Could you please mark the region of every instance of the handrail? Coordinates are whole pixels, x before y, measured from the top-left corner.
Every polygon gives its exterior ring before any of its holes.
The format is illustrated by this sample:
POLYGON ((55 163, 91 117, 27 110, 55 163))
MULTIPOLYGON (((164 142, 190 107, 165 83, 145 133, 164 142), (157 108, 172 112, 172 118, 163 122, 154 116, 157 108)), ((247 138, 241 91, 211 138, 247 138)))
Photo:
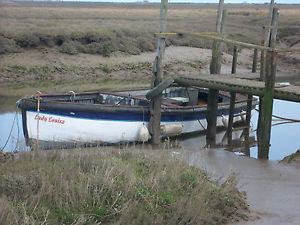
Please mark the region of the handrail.
POLYGON ((287 26, 273 26, 269 25, 271 26, 263 26, 263 29, 286 29, 290 28, 288 29, 292 28, 296 29, 300 29, 300 26, 295 25, 287 26))
POLYGON ((192 33, 155 33, 155 36, 158 37, 166 37, 164 38, 171 37, 175 37, 173 36, 179 37, 188 36, 188 35, 192 36, 196 36, 202 38, 211 40, 220 41, 238 46, 242 46, 244 47, 257 49, 269 51, 274 51, 274 49, 272 48, 254 44, 247 43, 226 38, 214 35, 208 34, 205 32, 194 32, 192 33))

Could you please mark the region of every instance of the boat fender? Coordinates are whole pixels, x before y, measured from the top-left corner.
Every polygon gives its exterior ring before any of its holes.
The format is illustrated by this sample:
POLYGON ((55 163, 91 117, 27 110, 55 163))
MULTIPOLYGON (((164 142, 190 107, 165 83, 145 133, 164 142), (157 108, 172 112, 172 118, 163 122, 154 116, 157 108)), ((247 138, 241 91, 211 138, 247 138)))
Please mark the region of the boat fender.
POLYGON ((227 128, 228 128, 229 120, 226 116, 222 115, 222 122, 224 127, 227 128))
POLYGON ((140 129, 139 132, 139 141, 143 142, 147 142, 149 140, 150 136, 148 129, 145 124, 143 124, 140 129))
POLYGON ((160 126, 161 134, 164 135, 169 136, 174 135, 178 135, 182 133, 183 126, 181 125, 183 124, 170 124, 166 125, 162 125, 160 126))

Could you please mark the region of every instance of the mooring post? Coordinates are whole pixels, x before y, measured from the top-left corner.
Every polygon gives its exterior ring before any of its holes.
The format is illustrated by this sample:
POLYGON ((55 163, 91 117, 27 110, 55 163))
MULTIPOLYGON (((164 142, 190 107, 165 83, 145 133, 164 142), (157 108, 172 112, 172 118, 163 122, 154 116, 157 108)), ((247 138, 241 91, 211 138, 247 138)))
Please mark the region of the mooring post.
MULTIPOLYGON (((244 134, 245 134, 245 139, 246 147, 247 147, 249 143, 250 127, 251 117, 252 105, 253 95, 250 95, 249 93, 247 101, 246 119, 246 126, 244 134)), ((256 73, 257 71, 257 63, 258 53, 258 49, 254 49, 253 59, 252 68, 252 73, 256 73)))
MULTIPOLYGON (((275 0, 271 0, 270 5, 269 11, 269 15, 268 20, 269 18, 268 24, 271 25, 272 24, 272 20, 273 12, 275 4, 275 0)), ((270 36, 270 29, 268 33, 269 33, 270 36)))
MULTIPOLYGON (((271 135, 272 117, 273 106, 274 92, 274 88, 276 72, 277 60, 277 52, 273 51, 268 51, 266 59, 266 72, 265 87, 263 103, 262 111, 260 111, 261 117, 261 123, 259 128, 260 130, 260 143, 258 151, 258 157, 261 158, 268 159, 269 155, 270 139, 271 135)), ((275 49, 277 32, 277 27, 271 29, 269 41, 269 47, 275 49)), ((271 26, 277 26, 278 22, 279 12, 280 12, 278 8, 274 8, 273 10, 271 26)))
MULTIPOLYGON (((232 131, 233 127, 234 109, 235 105, 236 93, 234 92, 230 92, 230 102, 229 117, 228 122, 227 135, 228 145, 231 146, 232 144, 232 131)), ((234 46, 233 55, 232 64, 232 68, 231 73, 234 74, 236 73, 237 60, 238 54, 238 50, 237 46, 234 46)))
MULTIPOLYGON (((209 89, 208 94, 207 113, 206 117, 207 121, 207 132, 206 136, 207 146, 209 146, 214 147, 216 143, 216 131, 217 121, 218 103, 218 99, 219 91, 216 89, 209 89)), ((212 59, 210 65, 210 73, 213 74, 220 74, 221 70, 221 46, 220 41, 214 41, 212 47, 212 59)), ((224 31, 225 27, 226 19, 226 15, 224 17, 223 10, 224 0, 219 0, 218 11, 217 15, 216 30, 217 33, 221 33, 221 31, 224 31)), ((226 14, 226 10, 225 13, 226 14)))
MULTIPOLYGON (((160 132, 161 112, 161 108, 162 96, 163 95, 159 94, 150 101, 150 112, 149 131, 151 135, 152 139, 151 138, 153 147, 158 147, 160 144, 160 132)), ((159 37, 158 39, 158 43, 157 54, 154 61, 153 66, 153 81, 151 85, 151 89, 152 88, 156 86, 160 83, 161 83, 163 75, 163 61, 165 50, 165 38, 163 37, 159 37)), ((161 0, 160 11, 160 16, 159 33, 164 33, 166 30, 166 24, 168 4, 168 0, 161 0)))
MULTIPOLYGON (((262 50, 261 52, 260 67, 260 81, 265 81, 266 73, 266 58, 267 52, 266 50, 262 50)), ((263 120, 262 115, 263 114, 259 113, 258 120, 257 129, 258 149, 262 149, 262 145, 263 137, 261 133, 261 129, 258 129, 263 126, 263 120)), ((264 26, 263 29, 262 37, 263 37, 262 41, 262 45, 267 47, 268 45, 269 47, 270 35, 270 29, 264 26)), ((271 25, 272 23, 273 14, 274 4, 274 0, 271 0, 269 13, 268 24, 266 25, 271 25)), ((264 98, 263 96, 259 96, 259 112, 261 112, 263 111, 263 104, 264 98)))

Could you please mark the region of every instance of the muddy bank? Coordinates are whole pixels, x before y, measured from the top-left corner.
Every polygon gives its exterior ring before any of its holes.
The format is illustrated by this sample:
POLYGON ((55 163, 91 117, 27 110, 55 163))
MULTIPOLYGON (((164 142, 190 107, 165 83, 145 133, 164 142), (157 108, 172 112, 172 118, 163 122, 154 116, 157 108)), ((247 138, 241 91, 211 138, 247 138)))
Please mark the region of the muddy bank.
POLYGON ((284 165, 274 161, 262 161, 251 158, 238 156, 230 152, 225 151, 222 149, 208 149, 201 151, 195 149, 193 150, 184 150, 183 153, 190 165, 206 169, 215 179, 222 179, 232 172, 236 174, 239 179, 239 189, 246 192, 249 206, 251 211, 251 216, 248 222, 234 223, 237 225, 262 225, 271 224, 276 225, 287 224, 294 225, 299 224, 300 218, 300 203, 300 170, 294 167, 284 165))
MULTIPOLYGON (((152 64, 155 57, 155 52, 143 53, 137 56, 125 55, 120 53, 108 58, 97 55, 82 54, 74 55, 63 54, 54 49, 48 49, 47 53, 35 50, 30 50, 23 53, 0 55, 0 77, 1 95, 22 95, 31 93, 35 90, 40 89, 43 91, 57 91, 65 92, 71 89, 75 91, 85 91, 103 88, 121 88, 130 84, 135 87, 138 86, 148 86, 152 75, 152 64)), ((165 73, 165 77, 170 76, 177 76, 196 77, 200 73, 208 73, 211 54, 211 50, 188 47, 179 47, 171 46, 166 49, 165 65, 164 69, 165 73)), ((241 54, 239 62, 238 72, 250 71, 251 65, 251 54, 245 50, 245 54, 241 54)), ((226 73, 230 73, 231 67, 231 56, 224 53, 222 72, 226 73)))
POLYGON ((296 168, 300 169, 300 149, 298 150, 294 153, 286 157, 282 160, 281 159, 280 163, 287 165, 295 166, 296 168))

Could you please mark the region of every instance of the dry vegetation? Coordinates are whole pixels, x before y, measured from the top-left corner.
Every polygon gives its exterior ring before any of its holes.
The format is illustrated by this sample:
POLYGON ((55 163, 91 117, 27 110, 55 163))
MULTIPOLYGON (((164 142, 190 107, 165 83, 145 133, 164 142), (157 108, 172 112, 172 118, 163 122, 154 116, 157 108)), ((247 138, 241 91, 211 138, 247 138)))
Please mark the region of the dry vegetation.
POLYGON ((245 202, 245 196, 236 189, 236 179, 231 175, 222 185, 210 180, 205 171, 189 166, 181 160, 171 157, 170 153, 162 155, 158 159, 140 152, 112 151, 105 149, 86 150, 56 151, 41 151, 20 153, 16 159, 8 159, 0 164, 0 221, 5 224, 154 224, 222 224, 247 218, 248 208, 245 202))
MULTIPOLYGON (((158 30, 159 4, 115 4, 93 3, 53 3, 11 2, 9 3, 1 3, 0 14, 0 53, 17 52, 30 48, 39 48, 45 46, 58 48, 61 52, 72 54, 82 53, 101 54, 108 57, 111 52, 119 51, 131 54, 138 54, 145 51, 153 51, 156 47, 156 41, 152 34, 158 30)), ((268 11, 268 5, 227 5, 228 11, 228 21, 227 31, 230 37, 244 41, 259 43, 261 38, 261 27, 267 23, 268 11)), ((169 4, 168 31, 173 32, 183 31, 187 32, 204 31, 214 31, 217 4, 169 4)), ((281 6, 280 25, 298 25, 300 21, 299 14, 299 6, 281 6)), ((167 44, 203 47, 210 47, 210 43, 196 38, 170 39, 167 44)), ((299 30, 288 29, 280 31, 279 36, 291 44, 299 43, 299 30)))

